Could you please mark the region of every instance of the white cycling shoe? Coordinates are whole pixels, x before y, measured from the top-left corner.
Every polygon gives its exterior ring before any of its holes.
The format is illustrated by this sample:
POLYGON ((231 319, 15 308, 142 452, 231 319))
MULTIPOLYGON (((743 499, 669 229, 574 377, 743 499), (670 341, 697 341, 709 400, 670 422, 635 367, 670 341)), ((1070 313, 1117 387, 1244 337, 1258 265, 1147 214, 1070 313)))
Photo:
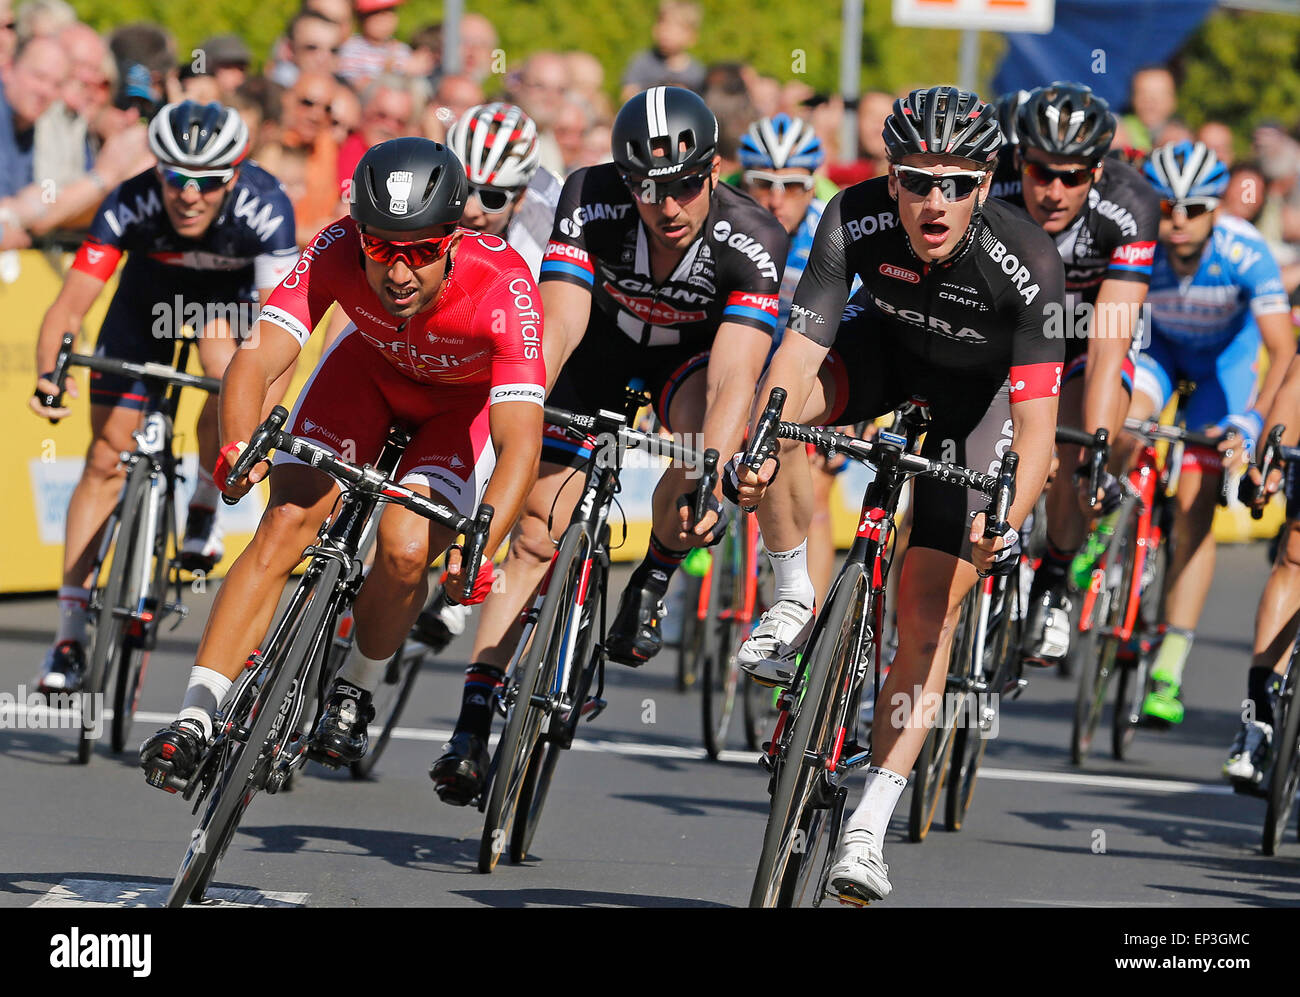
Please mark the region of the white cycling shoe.
POLYGON ((836 862, 828 873, 827 892, 850 904, 864 905, 876 900, 883 900, 893 891, 888 876, 888 867, 883 860, 883 852, 872 833, 864 830, 850 830, 844 834, 836 862))
POLYGON ((788 686, 794 678, 797 656, 802 650, 814 624, 814 611, 793 600, 781 600, 763 613, 758 624, 738 651, 737 658, 740 667, 758 683, 768 686, 788 686))

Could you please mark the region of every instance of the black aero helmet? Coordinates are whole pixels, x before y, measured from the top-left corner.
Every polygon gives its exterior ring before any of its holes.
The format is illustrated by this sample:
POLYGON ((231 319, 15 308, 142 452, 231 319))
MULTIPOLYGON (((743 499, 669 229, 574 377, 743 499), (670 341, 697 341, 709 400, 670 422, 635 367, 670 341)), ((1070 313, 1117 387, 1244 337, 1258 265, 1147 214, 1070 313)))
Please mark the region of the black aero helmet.
POLYGON ((148 130, 148 141, 151 152, 161 163, 193 170, 220 170, 231 169, 242 161, 248 153, 249 133, 246 124, 236 110, 214 102, 205 104, 187 100, 166 105, 151 119, 148 130))
POLYGON ((350 215, 359 225, 392 231, 414 231, 432 227, 455 225, 462 216, 468 190, 466 173, 460 161, 448 147, 421 137, 403 137, 382 142, 366 151, 357 165, 352 182, 350 215))
POLYGON ((924 90, 918 89, 895 101, 891 114, 886 119, 882 132, 890 160, 897 161, 908 155, 928 153, 953 155, 983 163, 994 159, 1004 142, 993 105, 982 101, 976 94, 951 86, 938 86, 924 90))
POLYGON ((675 176, 712 162, 718 142, 718 121, 700 96, 687 89, 670 86, 656 86, 634 96, 623 105, 612 124, 612 160, 626 174, 639 178, 675 176))
POLYGON ((1116 121, 1106 101, 1082 84, 1058 81, 1032 91, 1020 107, 1016 119, 1018 141, 1021 147, 1033 147, 1051 153, 1099 162, 1108 150, 1116 129, 1116 121))

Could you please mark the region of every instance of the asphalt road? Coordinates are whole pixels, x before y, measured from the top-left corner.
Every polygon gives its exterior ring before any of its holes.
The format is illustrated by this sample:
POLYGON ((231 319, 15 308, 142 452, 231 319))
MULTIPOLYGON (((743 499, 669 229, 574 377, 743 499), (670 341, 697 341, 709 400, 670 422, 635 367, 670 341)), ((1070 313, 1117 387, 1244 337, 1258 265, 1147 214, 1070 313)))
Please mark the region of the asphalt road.
MULTIPOLYGON (((229 902, 323 906, 733 906, 746 904, 767 813, 765 774, 742 750, 710 763, 701 748, 698 695, 675 693, 667 659, 636 671, 611 665, 607 708, 561 764, 529 862, 481 876, 474 867, 483 818, 475 810, 451 808, 436 800, 426 770, 455 718, 468 641, 462 638, 421 674, 399 732, 370 782, 312 767, 290 793, 255 799, 216 877, 229 902)), ((1261 546, 1222 548, 1215 582, 1186 676, 1187 719, 1165 735, 1142 730, 1127 763, 1097 756, 1081 771, 1070 766, 1067 741, 1075 684, 1050 672, 1035 673, 1025 694, 1003 711, 999 736, 990 744, 966 826, 954 835, 937 826, 923 845, 906 842, 906 796, 885 848, 895 892, 883 906, 1273 906, 1300 903, 1300 845, 1292 836, 1276 859, 1258 851, 1264 802, 1234 795, 1218 778, 1243 697, 1253 613, 1267 567, 1261 546)), ((74 733, 32 727, 34 717, 19 709, 15 725, 0 731, 0 906, 71 904, 158 905, 196 820, 181 799, 147 788, 131 752, 115 758, 103 744, 86 768, 73 764, 74 733)), ((190 619, 164 638, 152 661, 133 738, 136 743, 171 717, 180 701, 211 594, 190 596, 190 619)), ((0 601, 0 696, 32 683, 55 620, 53 598, 0 601)))

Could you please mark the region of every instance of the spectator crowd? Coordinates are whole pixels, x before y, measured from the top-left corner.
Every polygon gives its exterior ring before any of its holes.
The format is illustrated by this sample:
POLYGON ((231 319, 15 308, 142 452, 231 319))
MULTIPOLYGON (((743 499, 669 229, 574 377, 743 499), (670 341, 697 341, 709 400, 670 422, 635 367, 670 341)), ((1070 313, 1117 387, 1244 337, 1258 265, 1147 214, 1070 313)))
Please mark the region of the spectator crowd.
MULTIPOLYGON (((126 24, 103 35, 81 22, 66 0, 0 0, 0 249, 22 248, 54 231, 84 229, 105 192, 151 164, 143 127, 129 127, 165 102, 186 98, 227 103, 244 115, 252 136, 252 157, 281 180, 295 205, 300 245, 343 210, 346 186, 362 153, 377 142, 408 134, 443 140, 449 126, 469 107, 498 98, 520 105, 537 123, 543 166, 562 177, 577 168, 608 160, 613 105, 602 64, 586 51, 538 51, 508 64, 490 18, 467 12, 460 21, 460 69, 444 73, 442 25, 428 23, 403 40, 397 36, 399 0, 305 0, 261 61, 236 34, 208 38, 187 62, 180 58, 175 40, 155 23, 126 24)), ((622 100, 651 85, 669 83, 698 90, 718 116, 724 176, 738 172, 737 143, 754 119, 783 112, 809 120, 828 152, 825 179, 841 187, 880 174, 886 169, 881 127, 896 95, 872 90, 848 107, 840 95, 819 93, 801 79, 779 80, 738 61, 704 65, 690 54, 704 28, 700 6, 689 0, 661 0, 648 49, 631 54, 617 88, 622 100), (844 116, 856 117, 857 148, 841 156, 844 116)), ((1254 128, 1249 159, 1237 156, 1229 125, 1209 120, 1193 133, 1181 117, 1175 78, 1166 67, 1149 67, 1136 73, 1116 144, 1134 159, 1156 145, 1193 137, 1207 143, 1232 170, 1224 208, 1255 223, 1284 266, 1300 261, 1300 145, 1297 122, 1265 121, 1254 128)))

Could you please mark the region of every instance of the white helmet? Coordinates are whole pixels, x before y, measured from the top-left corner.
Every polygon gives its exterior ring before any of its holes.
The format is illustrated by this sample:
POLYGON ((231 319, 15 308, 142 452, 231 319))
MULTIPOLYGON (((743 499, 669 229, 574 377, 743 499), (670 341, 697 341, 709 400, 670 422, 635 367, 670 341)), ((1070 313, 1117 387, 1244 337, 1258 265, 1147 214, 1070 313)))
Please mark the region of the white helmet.
POLYGON ((216 103, 202 104, 189 100, 166 105, 151 120, 148 130, 148 140, 151 151, 161 163, 193 170, 222 170, 234 168, 249 152, 249 134, 246 124, 235 109, 216 103))
POLYGON ((538 168, 540 155, 536 124, 521 108, 503 101, 470 107, 448 130, 446 142, 464 164, 469 183, 511 190, 526 186, 538 168))

